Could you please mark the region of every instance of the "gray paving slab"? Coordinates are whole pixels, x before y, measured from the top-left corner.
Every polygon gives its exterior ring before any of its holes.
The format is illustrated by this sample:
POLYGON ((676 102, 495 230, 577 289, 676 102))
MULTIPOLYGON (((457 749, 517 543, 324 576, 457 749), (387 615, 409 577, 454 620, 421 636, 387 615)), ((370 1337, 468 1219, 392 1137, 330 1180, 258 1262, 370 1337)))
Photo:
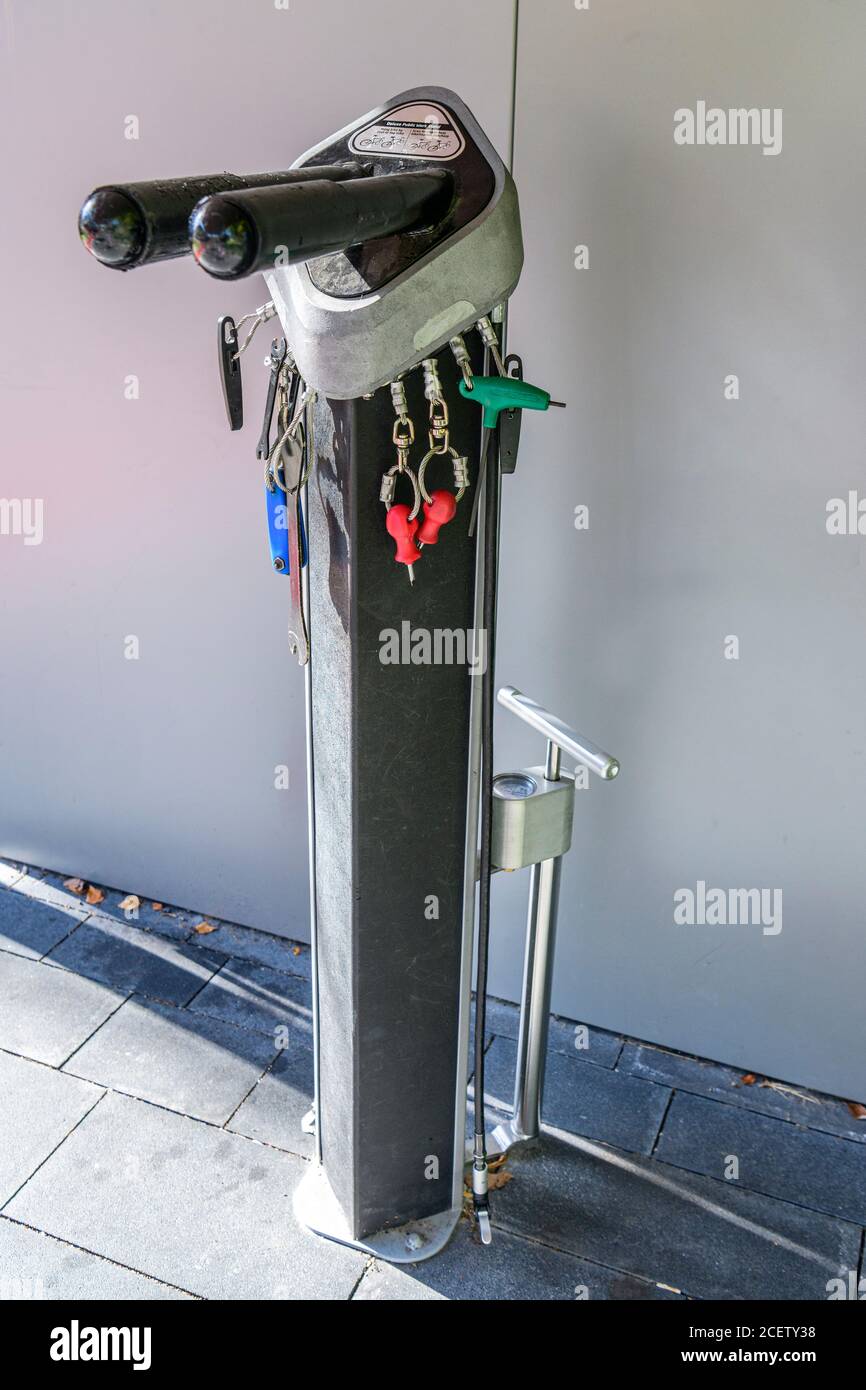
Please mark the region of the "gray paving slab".
POLYGON ((109 1093, 12 1201, 6 1215, 190 1292, 218 1299, 347 1299, 366 1265, 362 1254, 318 1239, 295 1223, 291 1205, 293 1191, 308 1165, 299 1158, 131 1098, 109 1093))
POLYGON ((313 1157, 315 1147, 313 1137, 302 1130, 301 1121, 310 1109, 313 1097, 313 1055, 310 1038, 295 1032, 286 1048, 282 1050, 273 1066, 258 1083, 231 1119, 228 1129, 264 1143, 307 1157, 313 1157))
POLYGON ((205 944, 231 957, 268 967, 310 980, 311 976, 311 957, 309 945, 278 937, 250 928, 212 918, 208 918, 216 927, 215 931, 202 938, 191 937, 192 944, 205 944))
POLYGON ((77 904, 64 908, 3 888, 0 892, 0 949, 35 960, 46 954, 83 920, 86 912, 77 904))
POLYGON ((15 877, 20 877, 23 873, 35 879, 44 879, 46 870, 38 866, 32 865, 20 860, 16 860, 5 858, 0 861, 4 872, 9 871, 13 873, 15 877))
POLYGON ((26 866, 8 860, 0 859, 0 887, 7 888, 13 883, 20 879, 26 871, 26 866))
POLYGON ((42 1064, 0 1051, 0 1193, 0 1206, 6 1203, 17 1190, 96 1103, 103 1093, 100 1087, 64 1075, 42 1064))
MULTIPOLYGON (((102 901, 94 905, 87 904, 83 896, 76 899, 88 914, 110 917, 116 921, 166 936, 174 940, 186 940, 191 934, 194 924, 202 920, 201 916, 167 904, 161 906, 159 911, 154 911, 153 900, 124 890, 98 886, 104 895, 102 901), (132 909, 120 906, 131 896, 139 896, 139 907, 132 909)), ((46 888, 70 895, 71 890, 64 888, 64 883, 71 875, 45 871, 42 878, 46 888)))
POLYGON ((361 1301, 488 1301, 678 1300, 679 1295, 628 1275, 591 1263, 540 1244, 498 1231, 490 1247, 483 1247, 466 1218, 461 1221, 445 1250, 429 1261, 407 1266, 391 1266, 374 1261, 363 1277, 352 1298, 361 1301))
POLYGON ((123 1001, 126 994, 47 964, 0 952, 0 1048, 59 1067, 123 1001))
POLYGON ((130 894, 122 890, 108 889, 103 902, 99 904, 96 910, 100 915, 108 916, 119 922, 178 941, 186 941, 193 933, 194 926, 203 920, 201 916, 170 905, 162 905, 159 910, 154 910, 153 899, 140 897, 138 908, 122 908, 121 903, 138 894, 130 894))
MULTIPOLYGON (((671 1093, 669 1089, 610 1069, 585 1065, 559 1053, 548 1053, 542 1114, 544 1122, 571 1132, 606 1141, 636 1152, 650 1153, 671 1093)), ((485 1098, 498 1109, 510 1111, 513 1094, 517 1047, 511 1040, 497 1037, 485 1056, 485 1098)))
POLYGON ((64 887, 62 875, 50 874, 46 871, 35 870, 27 872, 10 885, 10 891, 67 911, 77 910, 88 913, 91 909, 82 898, 64 887))
POLYGON ((866 1142, 866 1121, 856 1121, 845 1101, 800 1088, 775 1089, 759 1077, 754 1084, 743 1085, 743 1072, 717 1063, 665 1050, 643 1043, 627 1041, 618 1064, 618 1070, 680 1090, 704 1095, 819 1130, 840 1135, 858 1142, 866 1142))
POLYGON ((797 1127, 788 1122, 725 1104, 716 1100, 683 1093, 674 1094, 655 1153, 659 1160, 864 1225, 866 1225, 866 1148, 846 1139, 797 1127), (737 1179, 727 1179, 726 1171, 733 1172, 732 1158, 737 1160, 737 1179))
POLYGON ((65 1071, 215 1125, 225 1123, 277 1055, 275 1040, 191 1011, 131 998, 75 1053, 66 1066, 65 1071))
POLYGON ((179 1005, 187 1003, 225 962, 225 957, 218 953, 194 949, 182 943, 174 942, 95 913, 48 955, 48 960, 80 975, 161 1001, 179 1005))
POLYGON ((239 1026, 273 1034, 279 1029, 296 1030, 312 1036, 311 989, 308 981, 268 967, 231 959, 191 1003, 191 1010, 212 1015, 239 1026))
POLYGON ((190 1295, 39 1232, 0 1216, 0 1300, 190 1300, 190 1295))
MULTIPOLYGON (((353 1301, 447 1301, 450 1296, 441 1292, 430 1283, 416 1277, 412 1271, 423 1266, 396 1267, 373 1262, 365 1272, 352 1296, 353 1301)), ((434 1257, 434 1261, 441 1260, 443 1255, 434 1257)))
POLYGON ((309 979, 311 975, 310 948, 306 945, 174 905, 160 903, 156 910, 152 898, 115 889, 104 889, 105 897, 95 910, 120 922, 199 947, 261 964, 309 979), (138 907, 123 907, 131 895, 140 898, 138 907), (206 924, 212 930, 199 932, 195 929, 206 924))
POLYGON ((545 1135, 540 1152, 514 1152, 507 1163, 514 1179, 491 1197, 493 1225, 702 1299, 826 1300, 828 1282, 856 1268, 862 1232, 853 1224, 619 1150, 583 1138, 545 1135))
MULTIPOLYGON (((577 1060, 585 1060, 609 1068, 614 1068, 623 1046, 623 1039, 613 1033, 552 1015, 549 1027, 549 1050, 561 1053, 577 1060)), ((519 1007, 515 1004, 489 997, 487 1004, 485 1036, 489 1038, 496 1036, 506 1037, 516 1041, 519 1035, 519 1007)), ((473 1001, 471 1028, 474 1037, 474 1005, 473 1001)))

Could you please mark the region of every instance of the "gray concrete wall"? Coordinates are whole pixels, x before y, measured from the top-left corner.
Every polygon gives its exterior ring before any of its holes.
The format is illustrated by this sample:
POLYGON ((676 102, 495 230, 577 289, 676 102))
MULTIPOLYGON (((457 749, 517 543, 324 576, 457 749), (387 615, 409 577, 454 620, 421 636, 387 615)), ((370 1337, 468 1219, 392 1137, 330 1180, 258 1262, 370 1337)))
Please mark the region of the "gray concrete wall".
MULTIPOLYGON (((512 339, 530 377, 569 401, 568 411, 527 417, 519 473, 505 483, 499 672, 622 756, 621 781, 580 792, 574 849, 565 872, 554 1007, 568 1015, 847 1095, 866 1093, 858 1034, 864 974, 864 756, 863 537, 827 535, 826 503, 863 484, 862 62, 866 14, 857 0, 728 0, 593 0, 583 12, 564 0, 523 0, 518 33, 515 169, 523 210, 528 266, 513 304, 512 339), (783 109, 783 150, 674 144, 674 111, 697 104, 783 109), (783 928, 674 924, 674 893, 701 881, 714 888, 780 890, 783 928), (575 246, 589 247, 589 269, 574 269, 575 246), (739 400, 725 399, 725 377, 739 376, 739 400), (589 507, 589 530, 573 526, 579 505, 589 507)), ((275 167, 392 91, 430 80, 459 89, 504 153, 511 120, 512 4, 292 3, 288 12, 226 0, 54 3, 4 9, 0 106, 16 212, 0 221, 5 330, 1 350, 2 496, 44 498, 44 543, 0 537, 0 786, 3 852, 294 936, 305 936, 306 896, 301 680, 283 645, 286 593, 269 571, 255 445, 268 338, 250 353, 247 432, 226 431, 214 365, 214 319, 262 302, 259 281, 225 291, 183 262, 127 277, 102 271, 76 246, 74 211, 93 183, 196 171, 275 167), (290 791, 274 790, 275 765, 291 767, 290 791), (140 140, 123 138, 127 115, 140 116, 140 140), (123 398, 127 376, 139 377, 140 399, 123 398), (138 661, 123 657, 128 635, 141 641, 138 661)), ((497 881, 493 990, 514 997, 518 989, 525 875, 497 881)), ((501 717, 499 766, 539 759, 539 741, 501 717)))
MULTIPOLYGON (((862 79, 866 10, 854 0, 819 5, 806 0, 653 0, 591 1, 590 10, 538 0, 520 7, 515 164, 528 256, 512 319, 512 345, 525 355, 527 375, 568 401, 568 410, 527 418, 520 472, 505 484, 500 673, 622 756, 622 777, 579 794, 574 848, 565 872, 554 1006, 564 1013, 760 1071, 859 1097, 866 1093, 860 1030, 866 963, 865 734, 864 537, 828 535, 826 503, 866 484, 864 449, 863 105, 862 79), (722 108, 783 108, 782 151, 766 157, 758 147, 675 145, 673 113, 701 101, 722 108), (775 889, 782 893, 782 931, 772 936, 759 925, 675 925, 673 894, 702 880, 710 887, 775 889), (574 530, 574 508, 589 506, 589 530, 574 530), (739 375, 739 400, 724 398, 727 375, 739 375), (589 269, 573 268, 577 245, 589 247, 589 269), (725 659, 729 636, 739 638, 739 659, 725 659)), ((513 991, 522 885, 502 883, 494 989, 513 991)), ((537 757, 538 743, 501 717, 498 762, 537 757)))
POLYGON ((464 5, 448 0, 411 18, 399 0, 292 0, 288 11, 234 0, 39 0, 1 10, 0 119, 4 133, 4 214, 0 224, 5 329, 0 344, 1 496, 44 500, 44 541, 39 546, 0 536, 0 851, 298 938, 308 934, 302 676, 286 649, 287 586, 270 571, 260 464, 254 459, 268 375, 262 363, 273 333, 264 328, 245 358, 247 425, 242 435, 229 434, 216 375, 216 319, 222 313, 243 314, 268 298, 260 277, 223 288, 184 259, 127 276, 107 271, 82 252, 76 233, 76 210, 96 184, 223 169, 249 172, 286 167, 303 150, 393 93, 432 80, 460 91, 500 149, 509 141, 513 26, 511 0, 464 5), (290 789, 274 789, 278 765, 290 767, 290 789), (140 659, 125 659, 126 637, 139 637, 140 659), (128 115, 140 119, 140 139, 124 138, 128 115), (125 399, 126 377, 138 377, 139 399, 125 399))

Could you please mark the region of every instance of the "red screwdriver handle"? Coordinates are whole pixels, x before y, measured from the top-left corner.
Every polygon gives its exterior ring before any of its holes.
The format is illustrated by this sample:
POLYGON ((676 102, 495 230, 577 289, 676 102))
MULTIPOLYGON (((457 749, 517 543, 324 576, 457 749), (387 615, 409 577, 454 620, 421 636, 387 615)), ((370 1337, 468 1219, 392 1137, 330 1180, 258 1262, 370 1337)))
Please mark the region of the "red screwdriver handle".
POLYGON ((424 519, 418 531, 417 540, 424 545, 432 545, 437 543, 441 527, 452 520, 456 512, 457 502, 454 494, 443 489, 432 492, 430 500, 423 503, 424 519))
POLYGON ((417 517, 410 517, 410 508, 407 504, 397 503, 388 510, 386 518, 386 529, 396 544, 395 561, 410 566, 420 558, 420 553, 415 542, 415 538, 419 525, 417 517))

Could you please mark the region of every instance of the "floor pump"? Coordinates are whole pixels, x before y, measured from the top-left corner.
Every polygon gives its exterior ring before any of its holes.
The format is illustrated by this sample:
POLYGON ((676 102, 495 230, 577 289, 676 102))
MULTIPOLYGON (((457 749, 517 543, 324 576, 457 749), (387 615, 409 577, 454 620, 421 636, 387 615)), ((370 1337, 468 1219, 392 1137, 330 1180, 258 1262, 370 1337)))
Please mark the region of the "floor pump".
POLYGON ((314 1012, 316 1160, 294 1198, 298 1217, 324 1235, 395 1261, 422 1260, 443 1247, 464 1209, 473 952, 477 944, 474 1132, 468 1184, 482 1241, 490 1241, 487 1154, 538 1138, 561 858, 571 843, 575 780, 560 767, 563 752, 607 781, 617 776, 618 763, 512 687, 499 689, 498 702, 548 739, 545 765, 495 775, 492 757, 500 480, 515 468, 522 411, 561 404, 522 378, 522 363, 503 349, 507 301, 519 279, 523 257, 518 198, 510 174, 468 108, 449 90, 427 86, 403 92, 322 141, 283 171, 243 175, 227 173, 96 188, 80 211, 84 246, 104 265, 124 271, 188 253, 211 278, 231 282, 261 271, 269 298, 245 318, 219 318, 217 355, 228 424, 233 431, 244 426, 243 356, 258 329, 272 321, 264 418, 255 451, 263 480, 271 570, 287 580, 289 647, 305 672, 314 1012), (531 866, 531 881, 514 1116, 487 1137, 484 1119, 484 1036, 491 874, 531 866))

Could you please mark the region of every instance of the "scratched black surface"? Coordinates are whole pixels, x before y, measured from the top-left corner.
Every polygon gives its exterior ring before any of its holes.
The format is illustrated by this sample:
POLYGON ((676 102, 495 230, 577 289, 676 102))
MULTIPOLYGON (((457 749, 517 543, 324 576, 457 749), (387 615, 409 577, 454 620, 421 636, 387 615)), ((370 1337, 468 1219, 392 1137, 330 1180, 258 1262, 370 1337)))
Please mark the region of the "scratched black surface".
MULTIPOLYGON (((312 623, 318 865, 322 1136, 327 1172, 357 1236, 449 1207, 451 1198, 470 678, 466 666, 382 665, 381 633, 408 620, 414 628, 470 628, 473 619, 474 543, 467 536, 473 489, 468 489, 455 519, 418 561, 414 589, 393 557, 378 491, 382 470, 393 461, 391 400, 385 388, 370 401, 322 403, 318 417, 318 480, 311 505, 312 623), (439 921, 425 920, 425 898, 439 897, 439 921), (439 1159, 439 1179, 425 1179, 425 1165, 430 1155, 439 1159), (352 1134, 357 1136, 356 1165, 352 1166, 352 1134)), ((449 352, 438 359, 452 418, 452 442, 469 455, 475 485, 480 424, 477 408, 458 395, 456 371, 449 352)), ((418 436, 414 464, 424 451, 426 411, 419 371, 406 378, 410 405, 418 436)), ((448 465, 431 466, 429 486, 448 485, 448 465)))

